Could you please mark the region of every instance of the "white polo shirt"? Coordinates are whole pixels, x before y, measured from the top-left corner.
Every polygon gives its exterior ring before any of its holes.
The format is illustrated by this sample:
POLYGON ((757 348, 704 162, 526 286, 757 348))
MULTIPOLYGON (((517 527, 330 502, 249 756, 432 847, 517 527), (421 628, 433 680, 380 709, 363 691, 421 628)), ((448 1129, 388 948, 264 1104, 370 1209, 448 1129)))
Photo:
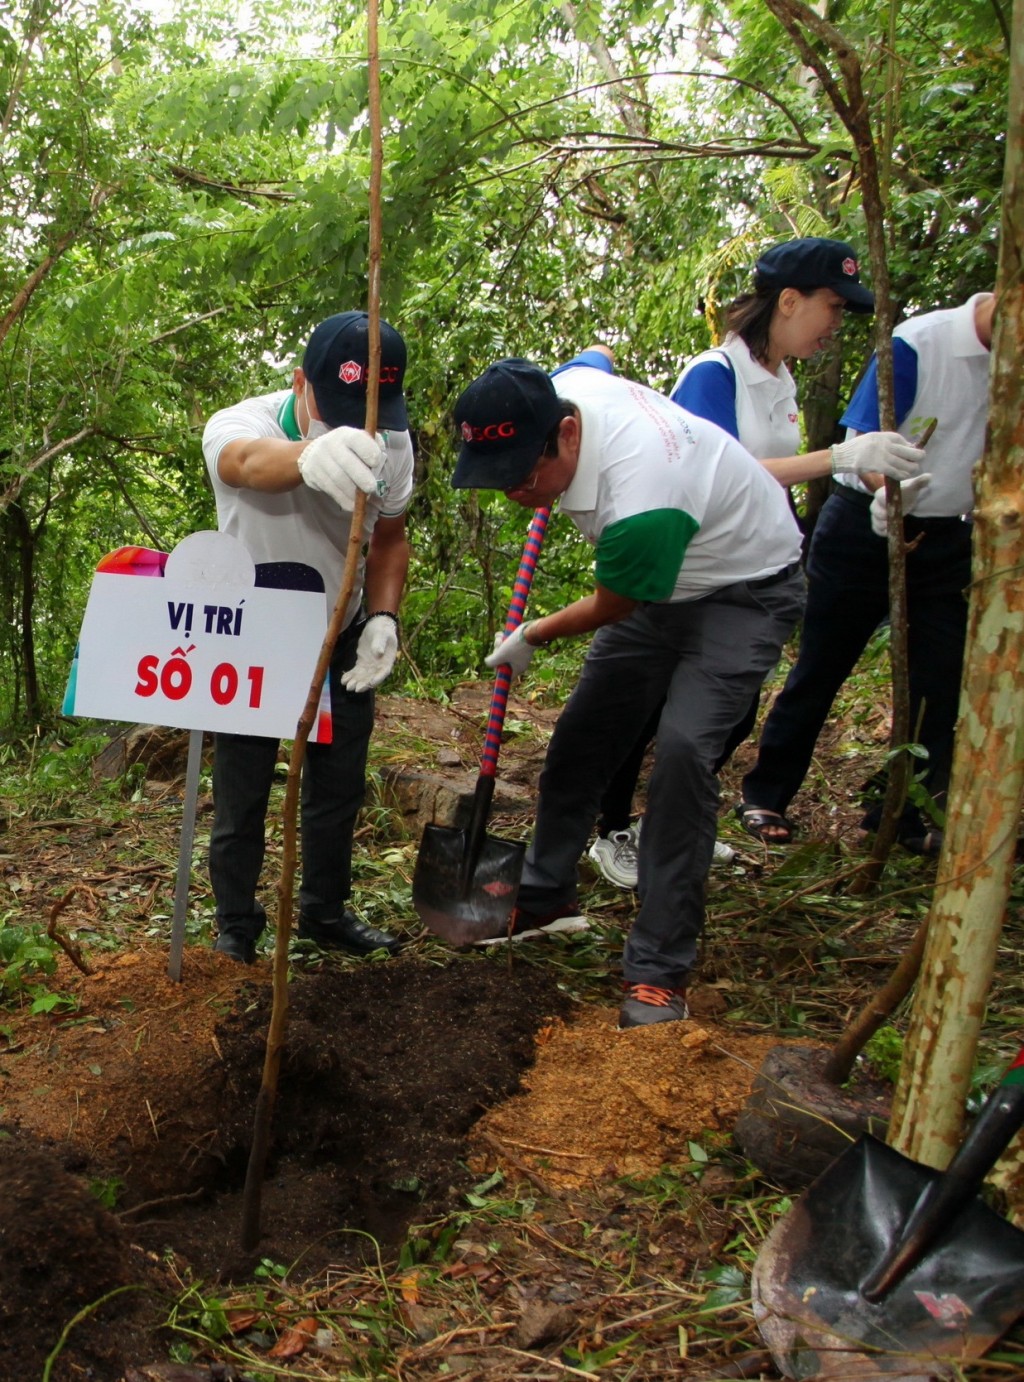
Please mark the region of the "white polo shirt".
POLYGON ((749 453, 720 428, 683 410, 664 396, 636 382, 583 366, 558 372, 553 381, 559 396, 580 410, 582 429, 580 455, 574 478, 558 505, 596 548, 595 576, 598 583, 627 598, 655 602, 692 600, 733 583, 769 576, 800 560, 800 534, 783 489, 749 453))
MULTIPOLYGON (((937 428, 927 443, 922 469, 932 475, 931 482, 914 505, 914 517, 953 517, 970 513, 974 506, 973 469, 983 454, 989 401, 990 350, 978 339, 975 323, 976 306, 992 294, 981 292, 957 308, 933 311, 899 324, 893 335, 896 415, 900 434, 915 443, 933 417, 937 428)), ((877 362, 873 360, 841 421, 855 434, 879 429, 877 362)), ((848 484, 853 477, 838 477, 848 484)))
MULTIPOLYGON (((215 494, 219 529, 240 539, 256 563, 294 561, 314 567, 323 577, 329 613, 333 608, 341 586, 350 528, 349 518, 330 497, 303 484, 281 494, 228 486, 218 476, 219 453, 229 441, 264 437, 295 441, 302 440, 294 420, 294 394, 290 389, 244 400, 212 415, 202 434, 204 456, 215 494)), ((369 541, 378 517, 398 516, 404 511, 413 489, 413 451, 408 431, 387 433, 386 457, 381 470, 382 493, 368 496, 363 533, 364 544, 369 541)), ((346 627, 357 614, 362 596, 365 563, 361 557, 345 621, 346 627)))
POLYGON ((798 406, 795 382, 784 361, 773 374, 755 358, 741 336, 731 332, 720 347, 703 352, 688 363, 671 391, 671 397, 679 406, 722 427, 733 435, 758 461, 796 455, 801 447, 798 406))

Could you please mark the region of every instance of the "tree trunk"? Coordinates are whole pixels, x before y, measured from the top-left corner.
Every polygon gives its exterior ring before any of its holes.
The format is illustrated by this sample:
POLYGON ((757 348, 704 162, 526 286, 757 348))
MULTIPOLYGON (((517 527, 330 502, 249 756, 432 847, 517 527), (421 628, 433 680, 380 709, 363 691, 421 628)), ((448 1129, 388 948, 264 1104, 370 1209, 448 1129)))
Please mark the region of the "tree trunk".
POLYGON ((1019 676, 1024 642, 1024 489, 1024 437, 1020 425, 1024 400, 1019 363, 1024 349, 1024 3, 1019 0, 1014 9, 1008 132, 989 427, 974 533, 974 569, 965 664, 943 852, 929 919, 929 933, 889 1129, 892 1146, 926 1164, 944 1168, 960 1139, 965 1102, 1009 894, 1024 783, 1024 687, 1019 676))
POLYGON ((38 723, 44 712, 41 704, 34 640, 35 559, 40 530, 34 532, 19 501, 8 508, 9 523, 17 545, 17 560, 19 591, 20 660, 25 697, 25 715, 30 722, 38 723))
MULTIPOLYGON (((816 371, 809 385, 805 384, 802 407, 808 452, 827 448, 839 439, 840 393, 843 357, 841 349, 836 343, 828 353, 822 367, 816 371)), ((832 478, 827 476, 809 481, 805 486, 806 496, 802 515, 798 518, 804 537, 805 553, 821 509, 832 490, 832 478)))
MULTIPOLYGON (((860 56, 845 35, 804 0, 763 0, 790 36, 804 64, 814 73, 855 145, 875 301, 875 346, 880 429, 895 430, 893 386, 892 332, 895 318, 891 295, 886 240, 886 209, 882 185, 887 182, 888 148, 879 149, 872 127, 872 113, 864 91, 860 56), (833 72, 825 55, 836 65, 833 72)), ((905 556, 899 483, 887 478, 890 617, 890 651, 893 703, 888 779, 881 817, 870 856, 848 886, 850 895, 864 894, 877 883, 895 839, 910 777, 911 761, 905 748, 910 738, 905 556)))

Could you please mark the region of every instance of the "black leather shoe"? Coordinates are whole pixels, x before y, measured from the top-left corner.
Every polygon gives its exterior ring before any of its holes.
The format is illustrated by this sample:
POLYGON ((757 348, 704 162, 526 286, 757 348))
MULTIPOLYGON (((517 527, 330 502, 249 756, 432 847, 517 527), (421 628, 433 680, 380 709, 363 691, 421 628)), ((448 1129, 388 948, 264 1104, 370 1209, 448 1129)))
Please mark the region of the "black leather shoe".
POLYGON ((314 921, 300 916, 298 924, 298 938, 313 941, 323 949, 335 949, 358 955, 366 955, 378 950, 393 954, 400 950, 401 943, 397 938, 356 918, 351 912, 345 911, 340 918, 327 921, 314 921))
POLYGON ((224 930, 219 933, 214 944, 214 950, 228 956, 237 962, 249 965, 255 963, 255 941, 246 933, 236 930, 224 930))

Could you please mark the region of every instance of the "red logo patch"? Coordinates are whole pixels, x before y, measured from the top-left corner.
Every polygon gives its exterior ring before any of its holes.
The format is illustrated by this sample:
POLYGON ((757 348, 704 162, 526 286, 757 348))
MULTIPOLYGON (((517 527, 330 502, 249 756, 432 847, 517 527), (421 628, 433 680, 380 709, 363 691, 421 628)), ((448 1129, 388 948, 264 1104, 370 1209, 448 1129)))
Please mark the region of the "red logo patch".
MULTIPOLYGON (((344 362, 339 368, 338 375, 340 381, 347 385, 356 385, 367 379, 369 367, 353 360, 344 362)), ((400 383, 400 372, 398 366, 381 364, 379 379, 381 385, 394 385, 400 383)))
POLYGON ((494 898, 504 897, 513 892, 513 886, 500 880, 496 880, 482 885, 482 890, 494 898))
POLYGON ((796 423, 798 419, 798 414, 794 412, 787 414, 788 420, 791 423, 796 423))
POLYGON ((857 274, 858 268, 858 264, 855 259, 848 257, 842 261, 842 271, 848 276, 853 276, 857 274))
POLYGON ((950 1330, 962 1328, 965 1321, 971 1316, 972 1312, 963 1300, 954 1293, 950 1293, 937 1296, 929 1292, 915 1291, 914 1294, 920 1303, 941 1326, 950 1330))
POLYGON ((461 429, 462 435, 465 440, 474 442, 493 441, 516 436, 516 426, 511 420, 500 423, 474 427, 469 422, 463 422, 461 429))

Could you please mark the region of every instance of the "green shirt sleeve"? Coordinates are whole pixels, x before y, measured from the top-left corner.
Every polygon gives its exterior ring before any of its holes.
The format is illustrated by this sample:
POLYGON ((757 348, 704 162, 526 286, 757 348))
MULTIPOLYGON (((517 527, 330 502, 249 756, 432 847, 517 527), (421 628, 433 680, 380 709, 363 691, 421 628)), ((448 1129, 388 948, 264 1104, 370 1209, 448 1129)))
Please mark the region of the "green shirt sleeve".
POLYGON ((618 595, 639 601, 665 601, 671 596, 686 550, 699 525, 693 517, 681 509, 659 509, 644 512, 612 523, 601 533, 596 550, 595 576, 598 583, 618 595))

